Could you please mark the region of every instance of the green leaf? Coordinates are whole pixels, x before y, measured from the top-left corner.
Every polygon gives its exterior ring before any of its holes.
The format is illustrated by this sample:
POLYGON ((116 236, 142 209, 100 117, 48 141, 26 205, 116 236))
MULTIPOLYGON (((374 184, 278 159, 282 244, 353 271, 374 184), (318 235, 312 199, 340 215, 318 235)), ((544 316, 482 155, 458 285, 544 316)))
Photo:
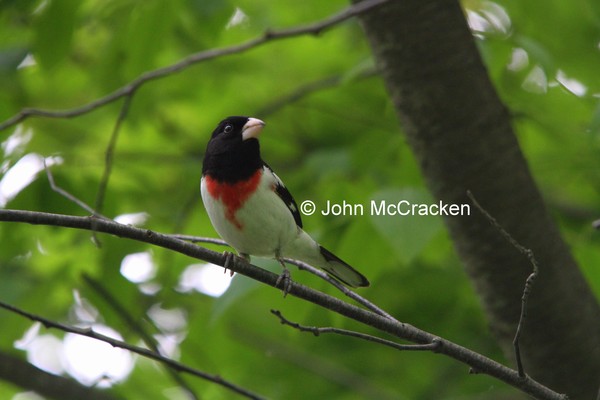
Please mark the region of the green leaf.
MULTIPOLYGON (((435 216, 413 215, 375 215, 372 208, 370 214, 372 223, 383 238, 388 242, 395 252, 399 260, 405 263, 411 262, 421 251, 442 227, 441 220, 435 216)), ((389 211, 398 208, 401 214, 408 210, 408 204, 432 204, 432 198, 424 189, 416 188, 405 188, 401 189, 388 189, 378 192, 373 195, 371 204, 376 204, 378 208, 381 204, 394 205, 389 211), (399 207, 395 207, 399 202, 403 202, 399 207)))
POLYGON ((47 69, 51 69, 55 67, 66 58, 71 49, 72 39, 76 20, 77 12, 81 2, 77 0, 55 0, 47 2, 47 6, 39 11, 41 14, 36 23, 34 40, 33 45, 34 55, 39 63, 47 69))

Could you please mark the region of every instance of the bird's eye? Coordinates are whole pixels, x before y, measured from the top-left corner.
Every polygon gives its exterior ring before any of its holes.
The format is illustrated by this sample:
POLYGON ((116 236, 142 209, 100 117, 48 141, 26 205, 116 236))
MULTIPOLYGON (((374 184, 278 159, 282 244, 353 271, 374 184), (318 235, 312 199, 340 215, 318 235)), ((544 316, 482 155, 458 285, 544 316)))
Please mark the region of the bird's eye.
POLYGON ((224 128, 224 133, 231 133, 233 130, 233 126, 229 124, 227 124, 224 128))

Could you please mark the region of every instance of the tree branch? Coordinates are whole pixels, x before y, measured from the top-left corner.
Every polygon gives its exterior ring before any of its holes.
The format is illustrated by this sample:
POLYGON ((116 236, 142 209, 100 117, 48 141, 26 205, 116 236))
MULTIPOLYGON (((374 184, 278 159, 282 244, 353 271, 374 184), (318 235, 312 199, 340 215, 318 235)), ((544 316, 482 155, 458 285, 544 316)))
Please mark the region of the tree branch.
MULTIPOLYGON (((359 295, 323 271, 299 260, 284 258, 283 260, 287 263, 297 266, 300 270, 304 270, 324 280, 336 288, 344 294, 374 312, 382 316, 398 322, 394 317, 363 297, 359 295)), ((224 240, 220 239, 201 237, 186 235, 175 234, 169 236, 194 243, 208 243, 229 246, 224 240)))
POLYGON ((428 344, 412 344, 404 345, 395 342, 359 332, 332 327, 325 327, 305 326, 298 323, 292 322, 284 317, 280 311, 276 310, 271 310, 271 313, 278 317, 281 323, 296 329, 302 332, 309 332, 316 336, 323 334, 332 333, 344 336, 348 336, 357 338, 391 347, 397 350, 424 351, 436 351, 440 343, 435 337, 432 342, 428 344))
MULTIPOLYGON (((110 103, 122 97, 132 98, 134 93, 145 83, 180 72, 198 63, 225 56, 241 53, 273 41, 286 39, 306 35, 317 35, 347 20, 360 14, 366 13, 389 1, 387 0, 365 0, 350 6, 335 14, 320 21, 301 26, 278 30, 269 30, 260 36, 240 44, 218 49, 212 49, 192 54, 174 64, 143 73, 131 82, 107 95, 82 106, 66 110, 52 110, 32 108, 25 108, 0 124, 0 131, 17 124, 31 117, 62 118, 71 118, 86 114, 110 103)), ((124 104, 122 111, 126 108, 124 104)))
POLYGON ((389 319, 393 321, 398 322, 395 318, 371 302, 356 293, 329 275, 325 272, 299 260, 284 258, 284 261, 296 266, 301 270, 305 270, 315 275, 324 280, 342 292, 342 293, 356 301, 363 306, 379 315, 389 319))
POLYGON ((206 243, 220 245, 225 246, 229 246, 224 240, 215 238, 203 237, 196 236, 192 235, 178 234, 170 234, 169 236, 175 239, 186 241, 193 243, 206 243))
POLYGON ((95 213, 103 213, 105 195, 112 170, 115 149, 121 127, 128 113, 133 96, 138 87, 134 87, 127 93, 116 121, 108 144, 105 153, 105 162, 103 174, 101 179, 99 185, 96 197, 95 208, 95 213))
MULTIPOLYGON (((404 323, 400 323, 372 312, 357 307, 341 300, 293 281, 288 294, 300 298, 387 333, 417 344, 431 344, 436 338, 439 342, 438 352, 468 365, 475 371, 492 376, 538 399, 566 400, 566 396, 555 392, 527 376, 521 377, 518 372, 471 350, 404 323)), ((227 256, 207 249, 151 230, 142 229, 92 217, 81 217, 20 210, 0 210, 0 221, 29 223, 33 224, 59 226, 87 230, 94 230, 158 246, 218 265, 224 266, 227 256)), ((250 264, 235 256, 228 265, 231 270, 275 288, 279 276, 250 264)))
MULTIPOLYGON (((279 97, 262 107, 256 114, 262 118, 275 113, 285 106, 292 104, 316 92, 339 86, 345 81, 345 77, 342 73, 307 83, 297 87, 292 91, 279 97)), ((369 67, 359 73, 356 77, 356 79, 364 79, 375 76, 379 73, 375 67, 369 67)))
POLYGON ((234 392, 251 399, 263 399, 263 398, 245 389, 227 381, 217 375, 212 375, 190 367, 184 364, 163 356, 156 352, 147 349, 132 345, 96 332, 92 329, 88 328, 81 328, 59 323, 25 311, 4 302, 0 301, 0 307, 34 321, 40 322, 47 328, 54 328, 66 332, 84 336, 104 342, 114 347, 124 349, 167 365, 175 370, 193 375, 220 385, 234 392))
POLYGON ((51 374, 36 367, 22 359, 0 351, 0 379, 10 382, 26 390, 31 390, 45 397, 58 400, 69 399, 104 400, 119 400, 123 398, 105 391, 85 386, 71 379, 51 374))
MULTIPOLYGON (((156 339, 141 326, 138 319, 134 318, 128 311, 101 283, 84 273, 83 278, 87 285, 99 295, 105 301, 133 332, 137 334, 148 348, 159 355, 160 353, 159 347, 156 339)), ((190 386, 178 372, 178 371, 165 363, 167 373, 171 376, 175 383, 179 385, 183 391, 187 393, 191 400, 199 400, 199 398, 190 386)))
POLYGON ((43 159, 44 166, 49 184, 51 189, 55 192, 59 194, 80 207, 91 214, 101 218, 107 219, 109 218, 98 213, 91 207, 83 201, 67 191, 57 185, 51 172, 51 171, 46 162, 46 158, 43 159))
POLYGON ((519 345, 519 341, 521 334, 527 315, 527 305, 534 282, 538 275, 539 267, 532 250, 524 247, 515 240, 497 221, 497 220, 482 207, 471 192, 467 190, 467 195, 476 207, 501 234, 511 245, 528 258, 532 266, 533 272, 526 278, 521 300, 521 308, 516 330, 513 341, 513 344, 518 371, 520 376, 524 377, 525 373, 523 367, 520 349, 519 345))

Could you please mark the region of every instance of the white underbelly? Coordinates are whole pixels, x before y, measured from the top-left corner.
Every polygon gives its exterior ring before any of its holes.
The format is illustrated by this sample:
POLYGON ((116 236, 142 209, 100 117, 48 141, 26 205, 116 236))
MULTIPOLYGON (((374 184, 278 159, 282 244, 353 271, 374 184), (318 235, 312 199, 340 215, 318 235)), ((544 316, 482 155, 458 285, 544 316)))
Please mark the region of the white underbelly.
MULTIPOLYGON (((298 235, 300 231, 291 213, 273 190, 257 190, 247 199, 244 205, 234 215, 234 222, 227 218, 225 206, 219 201, 215 201, 209 194, 203 181, 201 187, 202 197, 208 214, 215 229, 219 235, 239 253, 247 254, 260 257, 270 257, 283 256, 280 252, 290 244, 298 235)), ((271 185, 263 180, 262 184, 271 185)))

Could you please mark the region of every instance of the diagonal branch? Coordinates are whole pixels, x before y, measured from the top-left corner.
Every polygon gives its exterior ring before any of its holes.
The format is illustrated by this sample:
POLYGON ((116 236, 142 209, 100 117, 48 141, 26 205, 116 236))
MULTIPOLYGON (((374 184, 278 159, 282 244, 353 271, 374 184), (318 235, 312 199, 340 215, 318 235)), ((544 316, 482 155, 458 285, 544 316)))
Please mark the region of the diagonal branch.
POLYGON ((133 96, 137 87, 131 89, 131 91, 127 93, 116 121, 108 144, 105 153, 105 162, 103 174, 98 189, 95 205, 95 213, 103 213, 105 195, 112 170, 115 149, 121 127, 128 113, 133 96))
MULTIPOLYGON (((284 107, 299 101, 308 96, 320 91, 342 85, 346 80, 344 74, 338 74, 307 83, 298 87, 294 90, 277 98, 271 102, 265 105, 254 114, 262 118, 275 113, 284 107)), ((378 74, 377 68, 373 66, 365 69, 355 76, 355 79, 360 80, 372 77, 378 74)))
MULTIPOLYGON (((398 322, 345 302, 341 300, 298 283, 292 282, 289 295, 305 300, 381 331, 417 344, 430 344, 437 338, 439 345, 437 352, 470 366, 474 371, 492 376, 538 399, 565 400, 566 396, 553 391, 528 376, 521 377, 518 372, 476 352, 405 323, 398 322)), ((142 229, 92 217, 83 217, 28 211, 0 209, 0 221, 28 223, 32 224, 57 226, 102 232, 169 249, 188 256, 223 266, 228 258, 223 254, 150 230, 142 229)), ((277 289, 278 275, 250 264, 238 257, 234 257, 228 265, 229 269, 277 289)))
MULTIPOLYGON (((155 353, 160 354, 158 343, 141 325, 138 319, 134 318, 127 310, 125 306, 114 296, 99 282, 90 276, 84 273, 83 279, 91 289, 95 291, 111 308, 124 322, 128 327, 138 335, 147 347, 155 353)), ((165 365, 167 373, 171 376, 175 383, 179 385, 184 392, 186 392, 190 399, 194 400, 198 400, 199 398, 190 386, 176 370, 168 365, 165 365)))
POLYGON ((228 47, 208 50, 192 54, 174 64, 143 73, 131 82, 107 95, 82 106, 66 110, 52 110, 32 108, 25 108, 0 124, 0 131, 17 124, 31 117, 62 118, 73 118, 91 112, 116 100, 123 97, 132 97, 135 91, 148 82, 180 72, 198 63, 225 56, 241 53, 260 46, 269 42, 307 35, 317 35, 351 18, 369 11, 389 1, 390 0, 365 0, 354 4, 331 16, 316 22, 301 26, 278 30, 269 30, 260 36, 242 43, 228 47))
POLYGON ((526 377, 524 370, 521 355, 519 343, 523 326, 524 326, 527 315, 527 306, 529 298, 534 282, 538 275, 539 267, 532 250, 521 245, 507 232, 490 213, 482 207, 471 192, 467 190, 467 195, 476 207, 501 234, 510 244, 527 257, 531 264, 533 271, 526 279, 521 299, 521 308, 516 330, 513 340, 513 345, 519 376, 526 377))
POLYGON ((92 329, 88 328, 81 328, 56 322, 20 309, 4 302, 0 301, 0 307, 17 314, 28 319, 42 323, 47 328, 54 328, 66 332, 84 336, 104 342, 114 347, 124 349, 165 364, 174 369, 180 372, 184 372, 218 384, 234 392, 251 399, 261 399, 263 398, 245 389, 225 380, 217 375, 212 375, 190 367, 186 365, 161 355, 157 352, 136 346, 127 343, 96 332, 92 329))
POLYGON ((398 322, 394 317, 363 297, 359 295, 323 271, 299 260, 284 258, 285 262, 295 265, 301 270, 305 270, 319 277, 338 289, 344 294, 377 314, 393 321, 398 322))
POLYGON ((96 212, 93 208, 88 205, 83 201, 67 191, 56 184, 52 173, 49 167, 46 162, 46 158, 43 159, 44 166, 49 184, 51 189, 55 192, 59 194, 77 205, 81 208, 93 215, 100 218, 108 219, 108 218, 96 212))
POLYGON ((124 398, 114 393, 104 390, 86 386, 72 379, 65 377, 52 374, 36 367, 23 359, 8 353, 0 352, 0 380, 9 382, 27 391, 33 391, 47 399, 54 399, 58 400, 71 399, 102 400, 124 400, 124 398))

